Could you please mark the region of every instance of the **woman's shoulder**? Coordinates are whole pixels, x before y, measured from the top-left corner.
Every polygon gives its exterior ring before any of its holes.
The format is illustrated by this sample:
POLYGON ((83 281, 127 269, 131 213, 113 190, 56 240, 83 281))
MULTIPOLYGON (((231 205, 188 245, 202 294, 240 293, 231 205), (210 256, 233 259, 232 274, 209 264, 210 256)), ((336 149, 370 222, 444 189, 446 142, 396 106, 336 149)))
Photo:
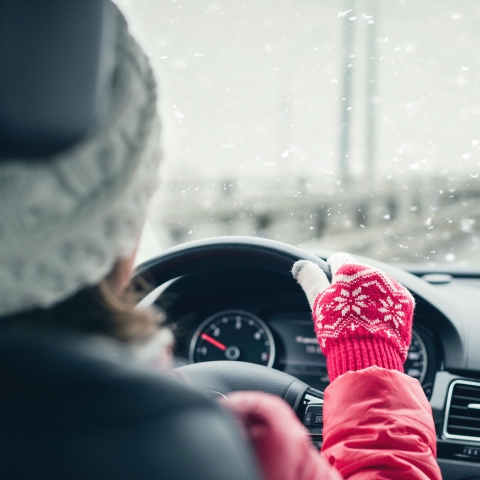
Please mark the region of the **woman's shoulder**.
POLYGON ((0 453, 0 474, 7 472, 2 478, 53 478, 60 467, 65 474, 62 478, 97 479, 101 471, 104 478, 155 478, 174 479, 195 477, 199 480, 219 480, 225 478, 244 480, 257 478, 255 460, 231 419, 217 403, 175 378, 149 371, 134 364, 128 352, 117 345, 78 338, 37 338, 17 336, 0 336, 0 374, 4 377, 0 397, 0 443, 8 447, 0 453), (29 470, 47 472, 47 476, 8 476, 14 471, 18 473, 19 457, 26 451, 30 452, 29 470))

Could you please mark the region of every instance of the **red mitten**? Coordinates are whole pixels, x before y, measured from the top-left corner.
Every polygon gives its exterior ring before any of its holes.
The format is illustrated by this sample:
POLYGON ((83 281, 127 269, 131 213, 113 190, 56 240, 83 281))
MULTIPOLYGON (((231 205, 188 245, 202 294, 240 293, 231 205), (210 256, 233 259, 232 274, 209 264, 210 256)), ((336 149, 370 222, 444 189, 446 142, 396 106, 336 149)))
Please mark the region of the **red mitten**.
POLYGON ((328 374, 331 381, 347 371, 360 370, 374 365, 403 372, 403 364, 406 360, 411 339, 414 299, 408 290, 380 270, 359 263, 351 256, 344 253, 335 253, 328 260, 333 276, 331 284, 322 270, 313 262, 302 260, 294 264, 292 273, 304 290, 311 306, 315 332, 327 361, 328 374))

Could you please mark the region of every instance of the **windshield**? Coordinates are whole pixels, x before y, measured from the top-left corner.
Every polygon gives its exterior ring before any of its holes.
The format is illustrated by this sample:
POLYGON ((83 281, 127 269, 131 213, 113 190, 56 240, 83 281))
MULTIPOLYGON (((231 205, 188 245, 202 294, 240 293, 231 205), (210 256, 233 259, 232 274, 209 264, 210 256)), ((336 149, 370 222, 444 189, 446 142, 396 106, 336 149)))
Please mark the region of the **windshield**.
POLYGON ((342 250, 389 262, 480 266, 480 253, 477 235, 480 225, 480 186, 478 177, 480 156, 480 61, 476 51, 480 36, 480 7, 475 0, 384 0, 380 1, 292 0, 257 0, 248 3, 235 0, 171 0, 163 2, 119 0, 119 6, 126 12, 134 33, 147 50, 159 80, 164 155, 159 190, 153 201, 143 242, 144 255, 158 254, 161 248, 191 240, 220 235, 245 235, 272 238, 318 252, 342 250))

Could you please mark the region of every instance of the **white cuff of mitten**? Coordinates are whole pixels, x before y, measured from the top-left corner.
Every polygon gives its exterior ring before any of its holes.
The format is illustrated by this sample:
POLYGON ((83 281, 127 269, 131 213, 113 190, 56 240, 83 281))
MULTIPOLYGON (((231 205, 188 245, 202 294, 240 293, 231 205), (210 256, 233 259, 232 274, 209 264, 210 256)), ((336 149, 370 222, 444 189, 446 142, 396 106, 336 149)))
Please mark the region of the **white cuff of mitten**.
POLYGON ((300 260, 295 263, 292 269, 292 274, 301 286, 305 293, 309 302, 311 310, 312 309, 316 298, 320 292, 321 292, 331 285, 325 274, 318 265, 310 261, 304 260, 300 260))

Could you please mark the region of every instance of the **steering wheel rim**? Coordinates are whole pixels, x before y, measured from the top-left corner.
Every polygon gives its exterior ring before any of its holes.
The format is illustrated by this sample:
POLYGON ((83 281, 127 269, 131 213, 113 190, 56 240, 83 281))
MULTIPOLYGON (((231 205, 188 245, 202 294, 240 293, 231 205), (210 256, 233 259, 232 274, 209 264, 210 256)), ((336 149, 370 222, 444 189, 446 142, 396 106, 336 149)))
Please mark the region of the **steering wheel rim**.
MULTIPOLYGON (((140 265, 135 272, 134 279, 143 278, 154 285, 158 286, 178 277, 203 270, 208 270, 213 267, 226 268, 251 266, 262 268, 291 276, 291 269, 296 260, 305 259, 315 263, 331 278, 329 266, 325 261, 314 255, 299 248, 280 242, 268 239, 247 237, 219 237, 190 242, 168 249, 159 256, 140 265)), ((183 366, 175 370, 176 374, 187 379, 191 385, 207 393, 225 395, 235 391, 250 390, 262 391, 282 397, 295 411, 301 417, 305 407, 305 395, 309 392, 321 402, 324 394, 313 389, 309 385, 286 373, 263 366, 244 362, 218 361, 183 366)))
POLYGON ((316 263, 326 274, 330 280, 331 276, 329 265, 322 259, 301 249, 281 242, 268 239, 252 237, 233 236, 229 237, 217 237, 185 243, 169 249, 164 252, 159 256, 140 265, 134 275, 134 279, 143 277, 155 285, 160 285, 170 280, 195 271, 211 269, 213 260, 216 267, 229 268, 243 266, 251 266, 263 268, 290 276, 292 267, 295 261, 302 259, 309 260, 316 263))

